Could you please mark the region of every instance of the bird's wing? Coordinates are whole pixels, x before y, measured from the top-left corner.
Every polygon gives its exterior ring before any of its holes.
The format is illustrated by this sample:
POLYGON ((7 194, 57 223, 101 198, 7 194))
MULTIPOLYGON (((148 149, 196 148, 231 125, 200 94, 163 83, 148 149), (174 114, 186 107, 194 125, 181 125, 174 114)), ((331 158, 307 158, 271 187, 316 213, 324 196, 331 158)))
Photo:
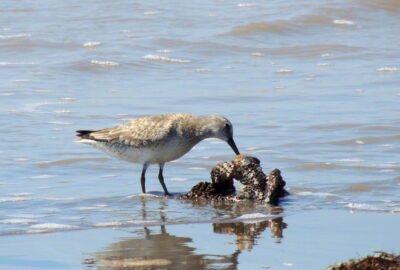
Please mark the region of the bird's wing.
POLYGON ((167 140, 169 136, 174 130, 174 120, 160 116, 150 116, 133 120, 121 125, 112 128, 108 128, 96 131, 90 133, 89 139, 100 141, 119 143, 134 146, 136 147, 148 145, 152 143, 167 140))

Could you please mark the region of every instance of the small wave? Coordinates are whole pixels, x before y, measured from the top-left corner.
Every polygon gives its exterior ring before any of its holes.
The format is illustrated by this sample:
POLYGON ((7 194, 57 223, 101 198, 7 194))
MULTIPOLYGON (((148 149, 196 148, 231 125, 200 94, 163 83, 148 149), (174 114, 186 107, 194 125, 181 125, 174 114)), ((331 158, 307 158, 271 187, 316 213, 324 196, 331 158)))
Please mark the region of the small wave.
POLYGON ((13 92, 2 92, 4 93, 0 93, 0 96, 13 96, 17 94, 13 92))
POLYGON ((321 16, 312 14, 308 14, 310 15, 299 16, 289 20, 278 20, 263 22, 255 22, 237 26, 232 29, 228 34, 239 35, 239 36, 246 35, 250 35, 258 33, 272 33, 279 34, 295 32, 302 32, 305 28, 310 26, 329 25, 331 21, 330 17, 325 16, 321 16))
POLYGON ((164 193, 160 192, 151 192, 150 190, 150 192, 138 194, 127 196, 128 199, 139 198, 144 197, 155 198, 164 197, 164 193))
POLYGON ((400 72, 400 68, 396 67, 384 67, 376 69, 381 72, 400 72))
POLYGON ((120 227, 125 225, 126 223, 119 221, 112 221, 110 222, 103 222, 97 223, 92 226, 102 228, 111 227, 120 227))
POLYGON ((37 63, 35 62, 0 62, 0 66, 4 66, 2 67, 9 66, 18 66, 33 65, 37 65, 37 63))
POLYGON ((166 54, 168 54, 175 52, 173 50, 165 49, 161 49, 156 51, 159 53, 166 54))
POLYGON ((236 5, 238 6, 237 7, 243 8, 250 7, 254 7, 258 5, 255 3, 240 3, 236 5))
POLYGON ((74 124, 72 122, 62 121, 49 121, 48 124, 57 125, 70 125, 74 124))
POLYGON ((244 214, 234 219, 236 221, 241 221, 241 222, 245 221, 262 220, 274 218, 278 217, 275 215, 259 213, 251 213, 249 214, 244 214))
POLYGON ((85 158, 81 157, 83 158, 75 158, 59 160, 51 161, 42 161, 38 163, 37 164, 38 167, 45 168, 56 166, 74 165, 75 164, 90 162, 105 162, 109 160, 108 158, 85 158))
POLYGON ((75 98, 69 97, 65 97, 60 99, 62 103, 62 104, 67 103, 73 103, 77 101, 77 99, 75 98))
POLYGON ((79 228, 78 227, 74 225, 65 224, 55 223, 42 223, 40 224, 30 225, 31 230, 28 230, 27 233, 33 233, 31 234, 40 233, 47 233, 61 231, 75 230, 79 228))
POLYGON ((356 210, 371 211, 384 211, 384 209, 382 208, 377 207, 370 204, 362 203, 348 203, 346 207, 352 210, 356 210))
POLYGON ((200 167, 190 167, 187 169, 192 170, 206 170, 206 168, 200 167))
POLYGON ((333 20, 332 22, 333 24, 344 25, 354 25, 355 23, 353 21, 341 19, 336 19, 338 20, 333 20))
POLYGON ((349 146, 357 144, 359 145, 370 144, 386 143, 391 142, 395 142, 400 141, 400 135, 393 135, 389 136, 381 136, 371 137, 373 136, 358 138, 347 140, 338 141, 330 142, 331 144, 343 146, 349 146))
POLYGON ((147 11, 142 13, 147 16, 152 16, 160 14, 160 12, 158 11, 147 11))
POLYGON ((102 175, 99 177, 106 178, 113 178, 119 176, 115 174, 105 174, 107 175, 102 175))
POLYGON ((301 196, 307 196, 324 197, 336 197, 337 195, 331 193, 321 192, 302 191, 297 193, 296 194, 296 195, 301 196))
POLYGON ((30 177, 33 179, 47 179, 55 177, 55 175, 43 174, 34 176, 30 177))
POLYGON ((11 193, 12 196, 23 197, 31 196, 33 194, 26 192, 20 192, 18 193, 11 193))
POLYGON ((19 34, 5 35, 0 35, 0 39, 7 39, 20 38, 31 37, 31 34, 23 33, 19 34))
POLYGON ((293 72, 293 70, 289 69, 280 69, 276 71, 276 73, 281 74, 288 74, 293 72))
POLYGON ((92 41, 90 42, 85 42, 83 45, 83 47, 86 47, 91 48, 96 47, 102 44, 100 43, 102 42, 92 41))
POLYGON ((173 177, 168 180, 178 182, 183 182, 188 181, 188 178, 181 178, 177 177, 173 177))
POLYGON ((143 56, 143 59, 155 61, 166 62, 174 63, 178 63, 185 64, 190 63, 193 61, 185 59, 180 59, 172 58, 164 56, 156 55, 148 54, 150 55, 147 55, 143 56))
POLYGON ((21 157, 19 158, 14 158, 14 161, 21 162, 29 161, 30 159, 29 158, 21 157))
POLYGON ((18 202, 27 201, 31 199, 29 196, 16 196, 12 197, 0 197, 0 203, 11 202, 18 202))
POLYGON ((254 52, 250 54, 253 56, 258 57, 263 57, 266 55, 264 53, 258 52, 254 52))
POLYGON ((3 224, 21 225, 27 225, 37 223, 37 220, 33 219, 23 218, 9 218, 11 219, 6 219, 0 220, 0 223, 3 224))
POLYGON ((91 60, 90 63, 96 65, 103 67, 115 67, 120 65, 120 63, 112 61, 103 61, 95 60, 91 60))

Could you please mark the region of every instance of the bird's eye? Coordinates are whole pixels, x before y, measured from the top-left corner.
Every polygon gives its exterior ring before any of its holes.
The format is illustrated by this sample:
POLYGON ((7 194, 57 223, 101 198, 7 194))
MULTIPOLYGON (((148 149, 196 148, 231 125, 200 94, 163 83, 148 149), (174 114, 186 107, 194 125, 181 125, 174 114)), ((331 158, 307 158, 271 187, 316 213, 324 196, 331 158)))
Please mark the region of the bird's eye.
POLYGON ((225 124, 225 129, 229 131, 231 130, 231 128, 229 124, 225 124))

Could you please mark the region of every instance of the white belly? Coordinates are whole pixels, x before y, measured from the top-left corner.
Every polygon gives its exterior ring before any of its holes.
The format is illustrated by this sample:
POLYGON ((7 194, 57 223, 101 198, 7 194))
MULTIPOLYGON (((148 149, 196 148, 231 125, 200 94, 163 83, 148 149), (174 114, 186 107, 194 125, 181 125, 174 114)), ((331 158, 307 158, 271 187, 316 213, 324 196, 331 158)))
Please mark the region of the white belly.
POLYGON ((196 143, 183 142, 178 140, 171 140, 167 143, 159 145, 153 145, 142 147, 136 147, 120 144, 101 142, 90 140, 84 139, 79 141, 79 142, 91 145, 119 159, 135 163, 142 163, 140 164, 149 163, 163 163, 174 160, 179 158, 188 152, 196 143))

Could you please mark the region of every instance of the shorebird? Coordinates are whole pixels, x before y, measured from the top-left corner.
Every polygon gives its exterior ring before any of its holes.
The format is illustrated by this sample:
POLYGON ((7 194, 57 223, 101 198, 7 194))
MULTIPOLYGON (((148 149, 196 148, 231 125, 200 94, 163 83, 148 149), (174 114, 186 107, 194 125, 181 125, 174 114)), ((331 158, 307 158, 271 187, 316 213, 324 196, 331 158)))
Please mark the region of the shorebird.
POLYGON ((238 149, 233 139, 233 130, 231 122, 225 117, 215 115, 205 116, 196 116, 191 114, 178 113, 174 114, 169 114, 149 116, 135 119, 121 125, 94 131, 88 130, 78 130, 77 135, 79 138, 77 142, 91 145, 119 159, 135 163, 142 163, 141 184, 142 192, 146 194, 145 183, 145 176, 147 168, 151 164, 159 164, 159 172, 158 177, 165 194, 170 195, 164 182, 163 169, 165 163, 180 158, 201 141, 207 138, 217 138, 226 141, 234 151, 236 155, 240 154, 238 149))

